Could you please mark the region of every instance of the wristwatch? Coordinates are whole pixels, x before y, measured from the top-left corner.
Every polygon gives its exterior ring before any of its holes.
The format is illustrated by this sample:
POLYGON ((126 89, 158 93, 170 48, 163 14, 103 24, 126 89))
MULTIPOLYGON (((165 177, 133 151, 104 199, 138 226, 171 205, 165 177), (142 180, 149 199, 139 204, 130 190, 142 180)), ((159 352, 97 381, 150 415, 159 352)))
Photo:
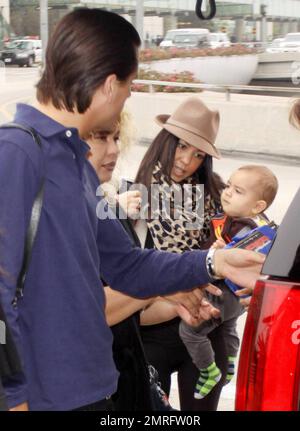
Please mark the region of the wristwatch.
POLYGON ((214 260, 214 255, 217 249, 215 248, 210 248, 207 254, 206 259, 206 266, 209 277, 213 280, 219 280, 223 278, 218 276, 217 276, 215 271, 214 260))

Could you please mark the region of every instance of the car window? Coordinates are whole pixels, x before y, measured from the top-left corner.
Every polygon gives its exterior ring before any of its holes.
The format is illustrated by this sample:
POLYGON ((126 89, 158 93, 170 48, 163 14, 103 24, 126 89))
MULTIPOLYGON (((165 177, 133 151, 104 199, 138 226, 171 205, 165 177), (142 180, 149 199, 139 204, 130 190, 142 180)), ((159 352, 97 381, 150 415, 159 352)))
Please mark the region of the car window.
POLYGON ((13 41, 15 42, 11 42, 8 47, 11 49, 15 49, 15 48, 23 50, 26 49, 32 49, 32 42, 28 41, 13 41))
POLYGON ((173 31, 168 31, 166 34, 165 38, 163 39, 166 40, 173 41, 174 37, 176 33, 173 31))
POLYGON ((290 42, 300 42, 300 34, 292 34, 290 35, 286 35, 285 40, 285 41, 290 42))
POLYGON ((12 42, 8 42, 4 44, 5 48, 10 49, 14 49, 16 46, 16 42, 14 41, 12 42))
POLYGON ((189 34, 179 34, 174 37, 174 43, 194 43, 196 44, 199 38, 197 36, 189 34))

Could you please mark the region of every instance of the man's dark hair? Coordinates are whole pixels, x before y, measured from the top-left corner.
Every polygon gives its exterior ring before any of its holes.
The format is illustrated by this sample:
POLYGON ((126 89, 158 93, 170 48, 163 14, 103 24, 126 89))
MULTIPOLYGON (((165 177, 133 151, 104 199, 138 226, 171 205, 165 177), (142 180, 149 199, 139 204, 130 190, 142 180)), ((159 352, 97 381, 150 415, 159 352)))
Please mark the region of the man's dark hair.
POLYGON ((58 109, 64 108, 73 113, 75 107, 79 113, 84 113, 90 106, 95 90, 104 83, 106 78, 111 74, 115 74, 120 81, 125 81, 138 67, 138 55, 137 50, 141 42, 138 33, 130 23, 117 14, 99 9, 92 9, 82 8, 65 15, 58 23, 49 41, 46 54, 45 69, 41 78, 37 85, 37 98, 39 102, 44 104, 51 102, 58 109))

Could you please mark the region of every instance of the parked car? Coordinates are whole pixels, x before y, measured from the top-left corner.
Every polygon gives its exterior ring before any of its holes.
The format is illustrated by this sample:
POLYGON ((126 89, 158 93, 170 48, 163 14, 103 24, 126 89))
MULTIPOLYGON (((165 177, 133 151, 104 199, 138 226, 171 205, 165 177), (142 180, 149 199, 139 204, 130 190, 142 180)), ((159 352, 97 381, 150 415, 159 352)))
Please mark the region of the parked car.
POLYGON ((33 39, 34 40, 24 39, 16 40, 6 43, 3 50, 0 53, 0 59, 6 64, 16 64, 21 67, 27 65, 28 67, 32 67, 34 63, 38 63, 42 61, 42 47, 41 40, 33 39))
POLYGON ((176 35, 173 40, 173 46, 177 47, 178 48, 194 48, 209 47, 209 43, 208 34, 202 34, 186 33, 183 33, 176 35))
POLYGON ((193 28, 185 28, 179 29, 169 30, 166 34, 164 40, 160 43, 160 47, 164 48, 168 48, 176 46, 179 47, 197 47, 201 45, 203 41, 207 42, 208 38, 209 30, 207 29, 193 28))
POLYGON ((266 52, 273 53, 282 52, 282 43, 283 43, 285 39, 283 38, 277 38, 273 40, 268 47, 267 46, 266 52))
POLYGON ((281 42, 280 51, 281 52, 300 52, 300 32, 296 33, 289 33, 285 36, 283 41, 281 42))
POLYGON ((257 283, 250 305, 242 343, 237 380, 236 403, 236 411, 300 411, 300 223, 299 219, 300 209, 300 188, 290 206, 278 230, 276 238, 265 262, 262 273, 267 275, 267 279, 260 279, 257 283))
POLYGON ((209 46, 210 48, 229 47, 231 44, 229 39, 226 33, 220 32, 218 33, 210 33, 208 38, 209 46))

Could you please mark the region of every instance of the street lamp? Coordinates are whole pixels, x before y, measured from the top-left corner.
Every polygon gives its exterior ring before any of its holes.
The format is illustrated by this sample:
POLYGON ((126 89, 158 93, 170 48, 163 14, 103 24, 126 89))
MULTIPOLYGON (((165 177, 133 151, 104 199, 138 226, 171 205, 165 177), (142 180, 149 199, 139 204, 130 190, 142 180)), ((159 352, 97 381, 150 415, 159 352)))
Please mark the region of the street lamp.
POLYGON ((267 7, 265 4, 261 4, 260 6, 261 24, 261 41, 263 42, 267 42, 267 17, 266 19, 267 11, 267 7))
POLYGON ((262 17, 265 17, 267 13, 267 6, 265 4, 261 4, 260 7, 260 13, 262 17))
POLYGON ((44 65, 45 61, 45 57, 46 49, 48 41, 48 0, 40 0, 40 36, 42 43, 42 62, 44 65))
POLYGON ((141 45, 142 50, 144 47, 144 0, 136 0, 136 28, 140 36, 142 42, 141 45))

